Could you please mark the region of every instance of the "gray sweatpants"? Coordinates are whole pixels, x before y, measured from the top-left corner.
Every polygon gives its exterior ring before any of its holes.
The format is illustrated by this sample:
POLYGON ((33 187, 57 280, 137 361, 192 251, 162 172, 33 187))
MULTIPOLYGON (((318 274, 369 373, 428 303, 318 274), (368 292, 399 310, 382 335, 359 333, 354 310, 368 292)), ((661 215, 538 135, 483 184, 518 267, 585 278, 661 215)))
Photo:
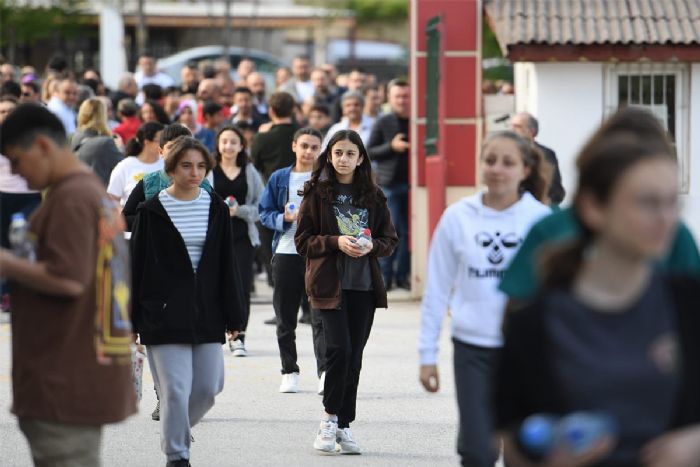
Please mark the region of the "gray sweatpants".
POLYGON ((493 423, 491 409, 491 379, 496 357, 499 349, 484 348, 463 343, 453 339, 454 349, 454 371, 460 422, 457 446, 462 465, 466 467, 493 467, 497 459, 498 454, 493 442, 492 431, 493 423))
POLYGON ((224 366, 221 343, 195 345, 183 344, 150 345, 147 349, 150 368, 159 391, 161 427, 161 448, 166 455, 168 460, 189 459, 190 437, 190 429, 197 424, 214 404, 215 396, 222 391, 224 383, 224 366))

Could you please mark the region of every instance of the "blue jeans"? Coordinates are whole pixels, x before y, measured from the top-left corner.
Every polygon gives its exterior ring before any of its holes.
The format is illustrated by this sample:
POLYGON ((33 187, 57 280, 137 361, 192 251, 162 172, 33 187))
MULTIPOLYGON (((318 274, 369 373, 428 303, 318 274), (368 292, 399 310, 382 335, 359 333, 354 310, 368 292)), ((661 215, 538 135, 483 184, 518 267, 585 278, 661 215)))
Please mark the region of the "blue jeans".
POLYGON ((381 187, 387 199, 388 207, 390 211, 392 221, 399 239, 398 245, 391 256, 380 258, 379 259, 386 288, 389 287, 394 283, 407 283, 410 271, 410 255, 408 249, 408 185, 401 183, 394 183, 390 185, 381 187))

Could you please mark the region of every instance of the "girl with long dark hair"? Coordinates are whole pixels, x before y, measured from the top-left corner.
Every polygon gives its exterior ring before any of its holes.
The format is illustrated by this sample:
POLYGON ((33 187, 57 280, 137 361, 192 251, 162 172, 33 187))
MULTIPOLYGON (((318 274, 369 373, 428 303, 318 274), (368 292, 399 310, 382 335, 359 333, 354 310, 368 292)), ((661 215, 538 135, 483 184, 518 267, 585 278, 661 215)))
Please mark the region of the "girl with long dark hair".
POLYGON ((551 211, 545 204, 550 172, 541 154, 528 142, 513 132, 505 131, 490 135, 481 149, 481 177, 487 189, 453 204, 444 212, 431 240, 426 287, 422 305, 422 319, 419 348, 421 361, 420 379, 426 390, 436 392, 439 388, 438 365, 438 340, 443 321, 449 307, 452 317, 452 336, 454 344, 454 367, 460 422, 457 448, 464 466, 493 467, 498 453, 491 443, 491 413, 489 409, 490 383, 495 357, 502 342, 500 327, 506 298, 497 288, 500 277, 532 224, 551 211))
POLYGON ((310 180, 306 184, 298 218, 298 224, 295 241, 299 254, 306 257, 306 290, 312 307, 320 311, 326 341, 326 373, 323 400, 324 410, 313 448, 323 452, 335 452, 337 448, 342 454, 358 454, 362 452, 354 439, 349 427, 355 418, 357 391, 364 347, 369 337, 376 307, 387 308, 387 297, 377 257, 390 256, 398 241, 384 195, 373 180, 370 159, 359 135, 351 130, 340 130, 332 136, 324 152, 318 158, 310 180))
POLYGON ((661 272, 657 261, 667 250, 679 222, 677 163, 663 127, 654 115, 642 109, 624 108, 609 118, 582 148, 577 163, 579 172, 578 189, 574 196, 574 215, 583 232, 578 239, 552 248, 543 257, 543 287, 532 303, 507 315, 505 326, 505 343, 496 377, 495 405, 498 429, 504 434, 504 455, 509 466, 535 465, 688 467, 700 465, 700 314, 700 288, 697 279, 673 277, 661 272), (562 445, 534 457, 518 435, 522 421, 532 415, 562 416, 581 411, 603 413, 616 428, 578 454, 562 445))
POLYGON ((231 350, 236 357, 243 357, 247 355, 245 344, 245 333, 250 312, 250 297, 253 278, 253 265, 255 248, 261 244, 256 223, 259 219, 258 207, 264 188, 261 177, 248 158, 245 138, 240 130, 234 126, 225 126, 216 134, 214 156, 218 165, 213 169, 214 191, 225 200, 233 198, 228 204, 239 273, 243 293, 245 316, 242 327, 237 339, 230 341, 231 350))

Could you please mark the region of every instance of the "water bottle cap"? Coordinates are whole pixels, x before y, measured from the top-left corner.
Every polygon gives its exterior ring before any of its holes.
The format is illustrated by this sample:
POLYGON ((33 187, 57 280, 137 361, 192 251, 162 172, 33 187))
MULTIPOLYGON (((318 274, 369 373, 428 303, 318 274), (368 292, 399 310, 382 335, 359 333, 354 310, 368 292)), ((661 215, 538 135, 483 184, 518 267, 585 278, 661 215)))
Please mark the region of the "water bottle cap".
POLYGON ((364 230, 363 228, 363 234, 367 236, 371 236, 371 230, 369 228, 365 228, 364 230))
POLYGON ((11 221, 20 220, 25 220, 25 218, 24 213, 20 212, 18 212, 11 215, 11 221))
POLYGON ((520 439, 524 446, 535 453, 543 453, 549 449, 554 440, 554 429, 552 421, 545 417, 536 415, 525 420, 520 429, 520 439))
POLYGON ((228 195, 227 200, 231 201, 235 201, 237 199, 233 196, 229 196, 228 195))
POLYGON ((295 204, 293 203, 289 203, 288 205, 288 209, 290 210, 294 210, 295 208, 295 204))

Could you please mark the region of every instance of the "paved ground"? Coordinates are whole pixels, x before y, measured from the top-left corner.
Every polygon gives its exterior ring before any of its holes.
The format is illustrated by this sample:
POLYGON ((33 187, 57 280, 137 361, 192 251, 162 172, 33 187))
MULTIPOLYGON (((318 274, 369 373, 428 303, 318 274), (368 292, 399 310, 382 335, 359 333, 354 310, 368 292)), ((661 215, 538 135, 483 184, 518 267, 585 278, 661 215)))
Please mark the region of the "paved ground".
MULTIPOLYGON (((273 327, 262 323, 273 314, 264 291, 253 306, 247 340, 250 356, 246 358, 234 358, 225 350, 226 384, 214 407, 194 430, 195 442, 192 447, 192 464, 198 467, 223 466, 453 466, 459 464, 454 449, 456 414, 448 332, 443 332, 441 362, 443 391, 435 395, 426 393, 417 382, 418 365, 416 347, 419 318, 419 303, 403 301, 401 295, 390 298, 390 310, 378 310, 365 355, 358 397, 358 420, 352 425, 353 431, 364 452, 362 456, 320 456, 311 448, 322 407, 320 398, 317 394, 310 326, 300 325, 297 338, 301 371, 301 394, 281 394, 277 392, 280 380, 279 359, 273 327)), ((104 466, 157 466, 165 464, 159 448, 159 424, 149 418, 155 403, 150 373, 146 370, 144 377, 145 391, 140 413, 121 424, 109 427, 105 432, 103 447, 104 466)), ((31 466, 28 447, 9 411, 10 397, 10 330, 8 324, 0 324, 0 465, 18 467, 31 466)))

